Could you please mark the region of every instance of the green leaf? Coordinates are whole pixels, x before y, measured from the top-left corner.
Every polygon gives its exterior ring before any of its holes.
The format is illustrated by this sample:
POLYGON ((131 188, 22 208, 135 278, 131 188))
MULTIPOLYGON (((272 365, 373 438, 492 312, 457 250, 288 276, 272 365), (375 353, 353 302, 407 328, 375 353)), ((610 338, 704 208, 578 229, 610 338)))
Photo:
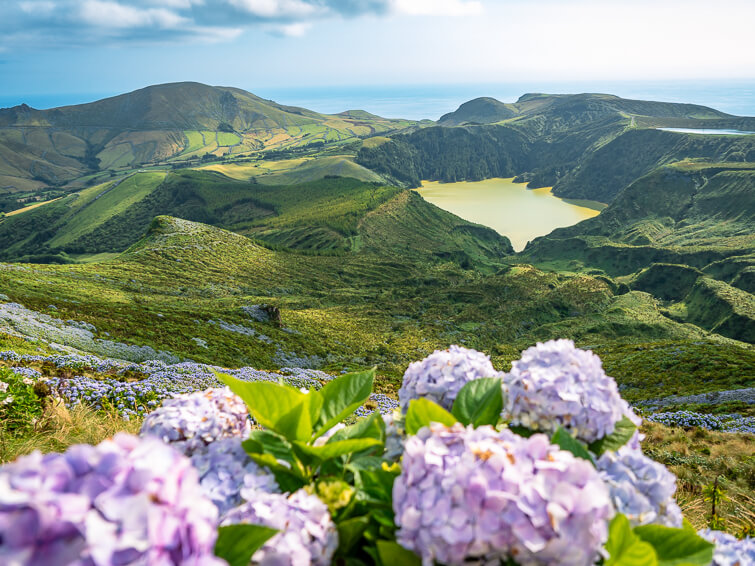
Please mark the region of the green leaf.
POLYGON ((369 416, 359 420, 356 424, 346 427, 335 432, 328 442, 332 442, 349 439, 358 438, 373 438, 384 442, 385 436, 385 424, 380 414, 376 412, 369 416))
POLYGON ((259 424, 277 432, 289 439, 302 439, 311 436, 313 419, 311 414, 316 407, 318 399, 317 392, 305 394, 291 387, 270 382, 249 382, 239 380, 229 375, 216 372, 217 378, 243 399, 250 413, 259 424))
POLYGON ((378 540, 377 545, 378 553, 382 566, 421 566, 421 560, 419 556, 395 542, 383 540, 378 540))
POLYGON ((713 558, 714 545, 687 528, 676 529, 657 525, 638 526, 634 530, 635 534, 644 541, 653 547, 658 558, 658 566, 675 566, 679 565, 692 566, 706 566, 710 564, 713 558))
POLYGON ((339 544, 337 552, 339 556, 345 557, 347 553, 351 550, 362 537, 363 534, 369 525, 369 516, 362 516, 345 520, 337 524, 339 544))
POLYGON ((285 465, 278 461, 272 454, 266 453, 248 453, 250 458, 259 465, 268 468, 273 474, 282 491, 287 492, 292 492, 302 487, 308 482, 307 479, 296 465, 285 465))
POLYGON ((230 566, 248 566, 254 553, 279 531, 274 529, 258 525, 237 524, 235 525, 223 526, 218 528, 218 537, 214 549, 215 555, 227 561, 230 566))
POLYGON ((319 392, 323 400, 322 407, 315 422, 316 436, 318 437, 350 415, 369 398, 372 390, 375 373, 375 367, 370 370, 346 374, 327 383, 319 392))
POLYGON ((479 378, 466 383, 458 393, 452 408, 452 414, 464 425, 472 424, 476 427, 484 425, 495 425, 499 420, 503 405, 502 378, 479 378))
POLYGON ((615 430, 610 434, 590 444, 589 449, 598 456, 602 455, 605 451, 613 451, 617 450, 626 444, 631 438, 636 430, 636 426, 631 421, 628 417, 624 416, 620 422, 616 423, 615 430))
POLYGON ((562 427, 560 426, 551 438, 551 443, 556 445, 565 450, 570 452, 575 456, 589 461, 594 465, 595 463, 593 458, 587 448, 583 443, 576 439, 567 431, 562 427))
POLYGON ((242 446, 248 454, 261 453, 269 453, 274 455, 277 459, 289 461, 293 461, 291 450, 292 448, 290 442, 281 436, 271 431, 267 430, 256 429, 251 431, 248 438, 242 442, 242 446))
POLYGON ((604 566, 659 566, 653 547, 634 534, 628 519, 624 515, 618 514, 612 521, 609 528, 609 536, 605 548, 609 555, 604 566))
POLYGON ((510 431, 524 438, 528 438, 538 433, 539 432, 522 426, 514 425, 509 425, 508 427, 510 431))
POLYGON ((440 406, 424 398, 420 398, 410 402, 405 421, 405 430, 408 435, 414 435, 423 427, 435 422, 450 426, 459 421, 450 413, 440 406))
POLYGON ((312 446, 305 443, 296 441, 294 444, 298 450, 307 455, 315 458, 321 461, 327 460, 347 454, 356 452, 360 452, 369 448, 382 445, 382 440, 371 438, 356 438, 327 443, 321 446, 312 446))

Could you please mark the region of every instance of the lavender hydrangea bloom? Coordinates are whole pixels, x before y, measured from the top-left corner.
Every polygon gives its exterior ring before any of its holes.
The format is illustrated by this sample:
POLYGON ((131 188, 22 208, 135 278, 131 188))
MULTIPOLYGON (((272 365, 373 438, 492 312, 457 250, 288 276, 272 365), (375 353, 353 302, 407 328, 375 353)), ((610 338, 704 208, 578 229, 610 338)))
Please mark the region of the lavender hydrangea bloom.
POLYGON ((222 518, 225 513, 243 502, 242 492, 251 497, 255 491, 260 490, 271 493, 279 492, 279 488, 274 476, 267 470, 262 468, 249 458, 237 438, 221 438, 200 449, 195 450, 191 457, 191 462, 199 473, 202 490, 217 506, 222 518))
POLYGON ((240 398, 226 387, 209 389, 205 391, 177 396, 164 402, 162 407, 148 414, 142 425, 141 434, 156 436, 173 445, 189 457, 196 451, 221 438, 246 438, 251 430, 247 407, 240 398))
POLYGON ((472 380, 484 377, 495 377, 499 375, 493 367, 488 356, 480 352, 455 345, 452 345, 448 350, 437 350, 432 354, 421 361, 411 363, 404 374, 402 386, 399 390, 399 402, 402 410, 405 414, 411 400, 424 397, 450 410, 459 391, 466 383, 472 380))
POLYGON ((504 380, 507 396, 504 414, 515 425, 520 425, 533 430, 552 433, 562 426, 576 437, 589 443, 612 433, 617 422, 626 415, 636 422, 640 422, 620 395, 615 381, 604 373, 599 357, 588 351, 577 349, 572 341, 563 339, 540 343, 524 351, 520 360, 514 362, 510 373, 505 374, 504 380))
POLYGON ((317 497, 302 490, 298 490, 289 496, 259 492, 249 501, 227 513, 221 525, 244 523, 267 526, 281 531, 265 543, 252 557, 252 563, 264 566, 328 566, 338 545, 338 535, 336 527, 330 516, 327 506, 317 497))
POLYGON ((37 452, 0 467, 0 563, 32 566, 137 564, 190 565, 220 565, 225 563, 212 557, 216 535, 217 509, 201 492, 195 471, 187 458, 155 439, 142 439, 124 433, 97 446, 77 445, 62 454, 42 454, 37 452))
POLYGON ((744 566, 755 564, 755 538, 749 537, 740 540, 733 536, 722 531, 703 529, 697 533, 703 538, 716 545, 714 551, 714 556, 711 566, 744 566))
POLYGON ((634 527, 653 523, 678 528, 682 526, 682 512, 673 497, 676 490, 676 477, 663 466, 644 455, 639 448, 624 446, 616 452, 606 452, 597 460, 597 467, 602 478, 609 487, 611 499, 617 511, 627 516, 634 527))
POLYGON ((435 560, 448 565, 492 563, 512 557, 522 566, 546 564, 576 566, 593 564, 607 536, 607 523, 613 513, 607 489, 592 465, 551 444, 545 435, 537 434, 525 439, 506 430, 499 432, 489 426, 465 428, 460 424, 448 427, 435 423, 406 440, 401 474, 394 483, 393 498, 398 542, 421 555, 424 566, 430 566, 435 560))

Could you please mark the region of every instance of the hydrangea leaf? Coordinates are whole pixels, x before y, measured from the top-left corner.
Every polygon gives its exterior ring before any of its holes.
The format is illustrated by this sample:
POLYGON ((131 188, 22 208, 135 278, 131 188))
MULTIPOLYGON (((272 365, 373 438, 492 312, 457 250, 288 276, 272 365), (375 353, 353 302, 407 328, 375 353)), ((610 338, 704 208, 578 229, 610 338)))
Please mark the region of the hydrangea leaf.
POLYGON ((297 465, 285 464, 275 458, 272 454, 265 453, 263 454, 249 454, 250 458, 259 465, 268 468, 275 477, 277 483, 284 492, 293 492, 307 484, 307 480, 299 469, 297 465))
POLYGON ((638 537, 632 530, 629 520, 623 515, 619 514, 611 522, 609 529, 609 537, 606 543, 605 548, 609 555, 605 562, 605 566, 659 566, 656 554, 652 546, 638 537))
POLYGON ((300 451, 308 456, 313 457, 321 461, 329 460, 336 457, 355 452, 360 452, 369 448, 382 445, 382 443, 379 439, 369 438, 358 438, 329 442, 321 446, 312 446, 302 442, 294 442, 294 446, 300 451))
POLYGON ((411 400, 406 416, 405 423, 405 430, 408 435, 415 435, 423 426, 428 426, 433 422, 437 422, 445 425, 450 426, 458 422, 456 417, 440 406, 424 398, 411 400))
POLYGON ((254 553, 279 531, 274 529, 258 525, 237 524, 219 527, 217 541, 215 545, 215 555, 227 561, 230 566, 248 566, 254 553))
POLYGON ((715 546, 687 528, 676 529, 659 525, 647 525, 634 528, 634 533, 641 539, 652 546, 657 554, 659 566, 706 566, 711 563, 715 546))
POLYGON ((318 437, 350 415, 369 398, 372 390, 375 373, 375 367, 370 370, 346 374, 326 384, 319 392, 323 400, 322 406, 315 422, 316 433, 318 437))
POLYGON ((368 516, 352 517, 337 524, 339 539, 338 556, 345 557, 349 551, 353 548, 360 539, 368 527, 370 522, 368 516))
POLYGON ((290 443, 282 437, 268 430, 252 430, 249 435, 248 439, 242 442, 242 445, 248 454, 261 454, 265 453, 272 454, 276 459, 291 462, 293 462, 292 447, 290 443))
POLYGON ((595 466, 595 461, 585 445, 583 443, 576 439, 567 431, 563 427, 559 427, 551 438, 551 443, 556 445, 565 450, 572 453, 575 456, 589 461, 595 466))
POLYGON ((395 542, 382 540, 377 541, 378 556, 383 566, 394 566, 398 565, 405 566, 420 566, 422 562, 419 556, 395 542))
POLYGON ((478 378, 467 383, 462 387, 457 395, 452 408, 452 414, 464 425, 472 424, 476 427, 483 425, 494 425, 498 422, 503 406, 502 378, 478 378))
POLYGON ((620 421, 616 423, 614 431, 610 434, 589 444, 589 449, 595 454, 599 456, 608 451, 613 451, 617 450, 626 444, 633 436, 637 428, 628 417, 624 416, 620 421))
POLYGON ((226 374, 216 373, 218 379, 244 400, 250 413, 259 424, 277 432, 289 439, 308 439, 312 434, 313 415, 322 401, 316 391, 305 394, 291 387, 270 382, 252 382, 242 381, 226 374))
POLYGON ((376 412, 365 418, 360 419, 356 424, 349 426, 335 432, 328 442, 334 442, 342 440, 357 438, 372 438, 380 440, 382 443, 385 439, 385 424, 380 414, 376 412))

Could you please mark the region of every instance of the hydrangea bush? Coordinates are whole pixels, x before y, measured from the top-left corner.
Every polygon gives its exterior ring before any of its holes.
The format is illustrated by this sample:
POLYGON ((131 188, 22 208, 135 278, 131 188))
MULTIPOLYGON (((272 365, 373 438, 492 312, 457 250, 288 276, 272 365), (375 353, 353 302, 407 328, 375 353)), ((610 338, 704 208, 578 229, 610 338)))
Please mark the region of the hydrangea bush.
POLYGON ((97 446, 77 445, 62 454, 30 454, 0 468, 0 564, 47 566, 74 564, 110 564, 221 565, 222 561, 213 557, 218 511, 211 501, 202 494, 196 472, 187 458, 157 439, 141 439, 130 435, 121 434, 97 446))
MULTIPOLYGON (((183 392, 146 416, 141 438, 121 436, 97 446, 77 446, 63 454, 31 455, 0 468, 0 564, 93 564, 270 565, 293 566, 337 564, 393 566, 445 564, 611 566, 682 564, 694 566, 749 564, 752 558, 752 540, 737 541, 716 532, 695 533, 683 520, 673 497, 676 488, 674 475, 642 454, 637 418, 603 370, 598 357, 562 339, 529 348, 506 375, 496 371, 485 354, 454 346, 409 366, 397 401, 372 392, 375 370, 326 378, 314 373, 290 372, 296 383, 273 377, 248 378, 249 368, 207 377, 208 389, 199 393, 183 392)), ((187 374, 195 367, 206 373, 216 368, 185 364, 187 374)), ((153 374, 165 369, 157 362, 153 374)))

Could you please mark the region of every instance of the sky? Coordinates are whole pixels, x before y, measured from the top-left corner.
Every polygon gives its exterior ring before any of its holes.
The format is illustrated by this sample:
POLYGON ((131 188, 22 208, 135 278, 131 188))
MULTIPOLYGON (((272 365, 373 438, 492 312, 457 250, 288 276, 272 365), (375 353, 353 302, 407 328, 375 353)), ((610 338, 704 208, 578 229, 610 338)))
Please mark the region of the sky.
POLYGON ((116 94, 153 84, 186 80, 244 88, 253 92, 288 88, 441 84, 511 83, 708 80, 755 81, 755 0, 379 0, 0 0, 0 92, 4 100, 42 94, 116 94))

